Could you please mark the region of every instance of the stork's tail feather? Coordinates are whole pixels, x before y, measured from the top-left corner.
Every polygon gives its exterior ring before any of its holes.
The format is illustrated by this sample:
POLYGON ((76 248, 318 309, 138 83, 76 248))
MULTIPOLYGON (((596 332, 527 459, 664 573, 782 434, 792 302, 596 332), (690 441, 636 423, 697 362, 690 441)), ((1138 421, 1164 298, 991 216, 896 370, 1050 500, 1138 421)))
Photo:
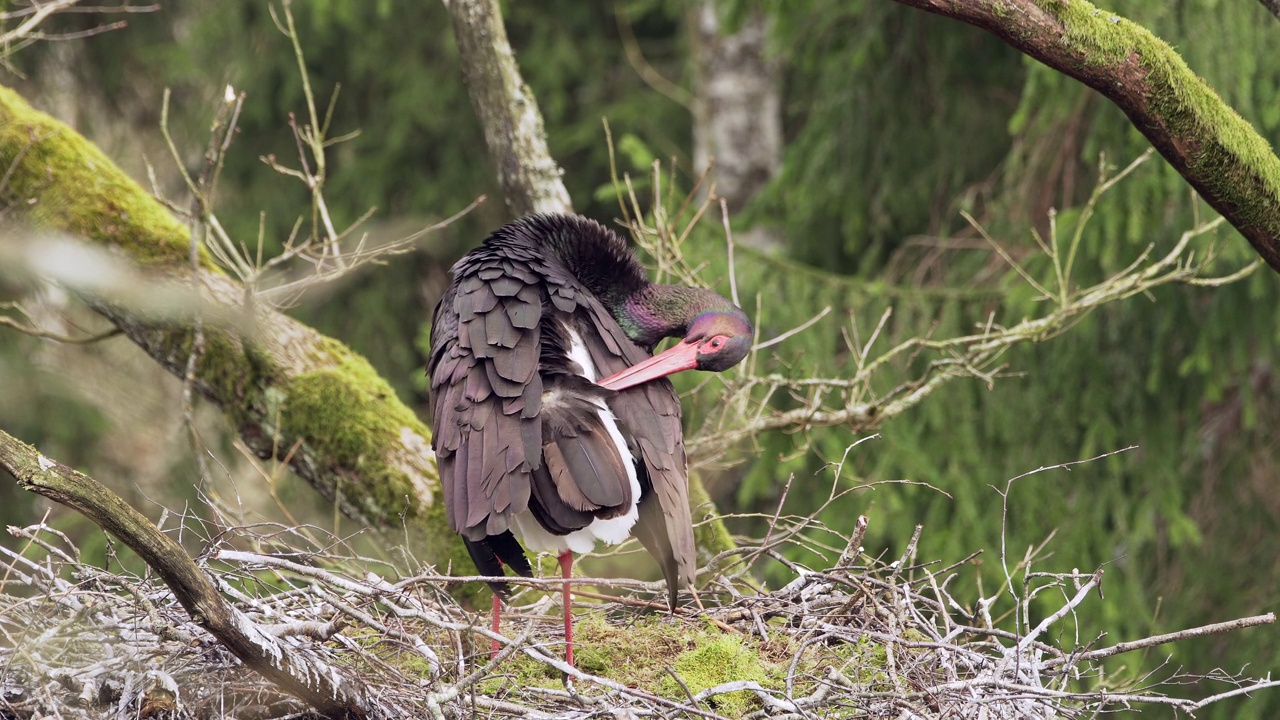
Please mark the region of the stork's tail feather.
MULTIPOLYGON (((496 577, 505 575, 504 565, 510 567, 518 574, 525 577, 533 577, 532 567, 522 548, 512 533, 508 531, 479 541, 472 541, 464 537, 463 541, 475 565, 482 575, 496 577)), ((510 594, 510 588, 506 582, 488 582, 496 595, 505 600, 510 594)))
POLYGON ((675 611, 680 590, 694 585, 696 572, 695 544, 692 534, 692 521, 688 514, 688 503, 686 498, 681 506, 686 511, 673 518, 667 515, 653 487, 648 472, 642 472, 640 479, 644 490, 639 505, 638 519, 633 531, 635 536, 660 564, 667 585, 669 610, 675 611))

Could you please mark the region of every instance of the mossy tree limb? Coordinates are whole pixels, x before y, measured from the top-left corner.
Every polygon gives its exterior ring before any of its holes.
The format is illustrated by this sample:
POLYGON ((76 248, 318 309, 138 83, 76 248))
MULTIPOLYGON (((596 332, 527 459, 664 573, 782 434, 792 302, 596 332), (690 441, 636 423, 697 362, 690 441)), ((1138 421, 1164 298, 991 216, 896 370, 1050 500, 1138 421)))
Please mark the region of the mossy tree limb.
POLYGON ((1081 0, 896 0, 902 4, 972 24, 990 32, 1018 50, 1095 89, 1116 104, 1175 169, 1244 236, 1271 267, 1280 273, 1280 160, 1253 127, 1226 104, 1206 82, 1194 73, 1173 48, 1139 25, 1081 0))
MULTIPOLYGON (((222 408, 248 447, 264 457, 289 458, 292 469, 351 516, 374 525, 405 525, 421 540, 418 558, 444 568, 466 556, 460 542, 447 528, 438 498, 438 476, 428 430, 363 357, 336 341, 275 310, 246 303, 245 288, 206 262, 198 270, 189 266, 189 230, 85 138, 54 119, 34 109, 13 91, 0 87, 0 164, 6 180, 0 188, 0 207, 38 229, 64 232, 117 253, 153 272, 158 286, 166 281, 201 289, 204 300, 226 317, 240 318, 235 327, 205 323, 205 350, 197 360, 193 387, 222 408)), ((157 321, 98 297, 84 298, 166 368, 183 378, 193 342, 192 320, 157 321)))
POLYGON ((178 544, 117 495, 93 479, 39 454, 36 450, 0 430, 0 465, 16 478, 20 486, 80 512, 136 552, 160 576, 189 615, 249 667, 263 675, 285 691, 313 705, 323 716, 337 720, 398 716, 403 713, 382 707, 362 682, 330 664, 320 662, 261 629, 225 601, 207 576, 178 544))

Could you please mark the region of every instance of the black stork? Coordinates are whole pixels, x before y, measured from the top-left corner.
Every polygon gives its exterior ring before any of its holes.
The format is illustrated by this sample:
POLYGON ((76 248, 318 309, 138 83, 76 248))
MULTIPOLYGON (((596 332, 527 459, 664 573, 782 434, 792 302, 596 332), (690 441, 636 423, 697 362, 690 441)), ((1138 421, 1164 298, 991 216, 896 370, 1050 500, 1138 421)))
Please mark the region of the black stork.
MULTIPOLYGON (((501 577, 504 563, 520 575, 532 576, 531 566, 515 536, 531 551, 556 553, 562 569, 566 662, 573 664, 569 584, 574 553, 591 552, 598 541, 617 545, 633 532, 661 566, 673 609, 679 588, 693 584, 696 564, 679 400, 666 375, 689 369, 724 371, 741 361, 749 351, 753 330, 745 313, 726 299, 703 289, 650 283, 641 265, 620 235, 581 216, 545 214, 526 217, 496 231, 452 267, 453 281, 436 308, 428 365, 433 433, 448 523, 461 537, 481 574, 501 577), (654 357, 650 353, 665 337, 683 338, 676 346, 654 357)), ((496 633, 505 584, 494 582, 493 621, 496 633)))

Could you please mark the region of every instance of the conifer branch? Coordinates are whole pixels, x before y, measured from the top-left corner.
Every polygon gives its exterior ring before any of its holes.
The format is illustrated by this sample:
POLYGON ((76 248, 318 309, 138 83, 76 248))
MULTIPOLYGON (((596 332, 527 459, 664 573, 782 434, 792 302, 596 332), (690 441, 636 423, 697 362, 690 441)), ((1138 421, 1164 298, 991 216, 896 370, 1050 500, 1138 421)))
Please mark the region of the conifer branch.
MULTIPOLYGON (((907 411, 953 380, 976 378, 989 386, 1009 373, 1002 359, 1015 346, 1047 341, 1063 333, 1095 310, 1169 284, 1217 286, 1245 278, 1262 264, 1261 259, 1220 276, 1209 275, 1214 255, 1211 244, 1197 252, 1193 243, 1213 234, 1226 220, 1218 216, 1183 232, 1170 250, 1156 256, 1153 242, 1122 270, 1092 285, 1079 286, 1074 276, 1075 253, 1100 198, 1150 158, 1150 150, 1116 173, 1108 176, 1104 163, 1097 187, 1084 207, 1070 242, 1059 242, 1057 226, 1051 224, 1048 242, 1040 244, 1052 267, 1052 275, 1038 279, 1027 271, 971 215, 961 213, 1049 308, 1038 316, 1005 323, 994 314, 972 334, 950 337, 914 336, 873 354, 892 309, 887 309, 868 338, 862 342, 855 322, 847 336, 853 364, 847 377, 791 377, 776 373, 756 373, 757 362, 749 359, 740 369, 722 376, 727 386, 716 411, 688 443, 692 463, 709 462, 722 457, 725 451, 769 431, 809 431, 818 427, 843 426, 855 433, 871 430, 907 411), (784 393, 792 398, 789 409, 779 410, 771 400, 784 393), (889 385, 882 379, 891 376, 900 378, 889 385), (920 362, 920 370, 910 370, 914 360, 920 362)), ((671 267, 685 265, 678 243, 671 240, 671 231, 633 225, 642 246, 655 245, 672 258, 671 267)), ((752 354, 774 342, 758 342, 752 354)))

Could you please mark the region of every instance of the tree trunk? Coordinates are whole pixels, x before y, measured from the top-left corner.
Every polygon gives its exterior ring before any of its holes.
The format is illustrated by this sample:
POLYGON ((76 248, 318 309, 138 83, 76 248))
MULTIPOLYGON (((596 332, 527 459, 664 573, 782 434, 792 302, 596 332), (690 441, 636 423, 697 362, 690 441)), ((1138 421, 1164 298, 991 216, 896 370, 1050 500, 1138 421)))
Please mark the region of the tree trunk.
POLYGON ((546 141, 543 120, 535 98, 523 80, 507 37, 497 0, 445 0, 444 4, 450 13, 469 95, 483 130, 491 161, 496 169, 508 208, 517 217, 532 213, 572 213, 572 203, 561 178, 562 171, 551 156, 546 141))
MULTIPOLYGON (((714 162, 715 194, 726 199, 731 210, 741 210, 777 173, 781 165, 782 149, 781 105, 778 67, 767 55, 768 25, 766 13, 757 8, 748 12, 737 32, 725 33, 716 0, 704 0, 698 4, 693 21, 695 78, 694 122, 695 168, 699 174, 714 162)), ((783 240, 773 229, 756 228, 735 237, 738 241, 765 251, 779 251, 783 240)))

